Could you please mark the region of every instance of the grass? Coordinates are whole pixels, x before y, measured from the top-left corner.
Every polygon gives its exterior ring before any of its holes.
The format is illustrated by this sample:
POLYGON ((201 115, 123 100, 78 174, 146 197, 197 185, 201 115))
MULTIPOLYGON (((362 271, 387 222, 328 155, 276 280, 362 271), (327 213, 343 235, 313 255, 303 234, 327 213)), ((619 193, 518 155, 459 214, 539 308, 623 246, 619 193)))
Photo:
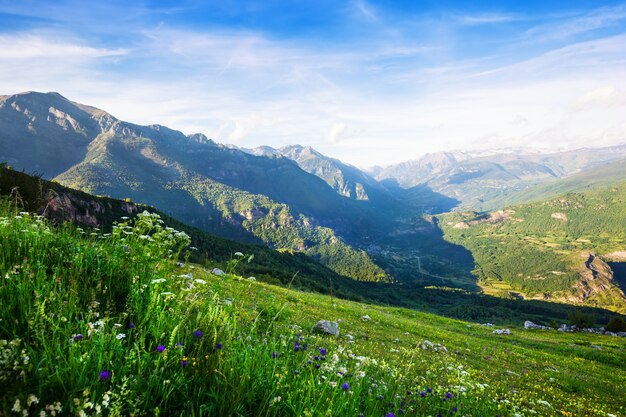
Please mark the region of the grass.
MULTIPOLYGON (((490 416, 541 415, 596 416, 625 415, 626 339, 616 337, 527 330, 515 327, 509 336, 494 335, 491 328, 418 311, 351 302, 324 295, 281 288, 233 274, 219 277, 196 265, 176 266, 175 259, 185 256, 186 235, 165 227, 157 216, 145 214, 116 226, 111 234, 81 230, 70 225, 53 228, 43 218, 12 212, 3 204, 0 227, 0 415, 41 415, 330 416, 453 415, 490 416), (320 318, 339 322, 341 334, 338 338, 314 333, 311 328, 320 318)), ((247 263, 247 256, 233 256, 247 263)))

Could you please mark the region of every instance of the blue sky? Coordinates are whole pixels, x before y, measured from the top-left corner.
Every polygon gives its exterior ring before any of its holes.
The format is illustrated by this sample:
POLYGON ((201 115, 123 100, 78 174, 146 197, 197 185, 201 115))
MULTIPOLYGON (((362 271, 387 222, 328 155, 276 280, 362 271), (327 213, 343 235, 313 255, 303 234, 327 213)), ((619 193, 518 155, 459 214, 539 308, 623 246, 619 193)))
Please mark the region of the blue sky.
POLYGON ((324 153, 361 166, 382 165, 416 158, 427 152, 456 149, 520 148, 550 150, 625 143, 626 135, 626 3, 585 1, 501 1, 497 2, 407 1, 249 1, 115 2, 0 0, 0 95, 30 90, 57 91, 73 100, 103 108, 121 119, 142 124, 160 123, 187 133, 202 132, 220 142, 241 146, 310 144, 324 153))

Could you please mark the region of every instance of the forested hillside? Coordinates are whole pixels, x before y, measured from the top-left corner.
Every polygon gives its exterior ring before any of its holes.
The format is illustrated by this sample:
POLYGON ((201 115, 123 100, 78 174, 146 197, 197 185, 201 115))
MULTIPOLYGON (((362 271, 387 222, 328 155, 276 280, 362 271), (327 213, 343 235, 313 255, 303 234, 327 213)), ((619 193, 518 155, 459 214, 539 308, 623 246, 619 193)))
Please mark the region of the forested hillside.
POLYGON ((480 283, 488 292, 503 295, 539 298, 609 307, 618 311, 625 311, 626 303, 624 288, 607 263, 615 258, 622 259, 618 254, 626 249, 626 183, 622 182, 611 187, 598 189, 584 193, 571 193, 546 201, 517 206, 485 214, 470 212, 444 214, 440 219, 447 238, 470 249, 478 265, 475 271, 480 283))

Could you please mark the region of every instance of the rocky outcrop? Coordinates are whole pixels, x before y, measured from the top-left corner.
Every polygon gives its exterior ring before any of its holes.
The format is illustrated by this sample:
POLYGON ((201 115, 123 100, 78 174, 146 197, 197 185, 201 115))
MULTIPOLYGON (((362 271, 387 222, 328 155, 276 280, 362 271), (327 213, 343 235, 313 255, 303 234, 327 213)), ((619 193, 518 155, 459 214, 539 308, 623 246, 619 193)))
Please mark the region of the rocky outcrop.
POLYGON ((613 277, 613 272, 608 264, 593 252, 583 252, 580 257, 584 260, 579 270, 579 274, 580 278, 574 284, 574 292, 565 296, 566 301, 576 303, 582 303, 602 293, 604 294, 611 292, 614 296, 626 300, 626 297, 616 284, 613 277))

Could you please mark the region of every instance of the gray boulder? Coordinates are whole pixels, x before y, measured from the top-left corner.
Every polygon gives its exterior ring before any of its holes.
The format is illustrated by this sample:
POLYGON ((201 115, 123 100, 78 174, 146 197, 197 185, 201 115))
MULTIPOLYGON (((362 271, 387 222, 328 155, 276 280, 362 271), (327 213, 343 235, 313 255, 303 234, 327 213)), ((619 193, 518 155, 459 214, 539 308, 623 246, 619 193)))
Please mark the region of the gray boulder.
POLYGON ((337 322, 332 322, 325 320, 320 320, 313 326, 312 331, 322 333, 338 336, 339 334, 339 326, 337 322))
POLYGON ((214 268, 211 272, 213 274, 217 276, 224 276, 226 275, 225 272, 218 268, 214 268))

